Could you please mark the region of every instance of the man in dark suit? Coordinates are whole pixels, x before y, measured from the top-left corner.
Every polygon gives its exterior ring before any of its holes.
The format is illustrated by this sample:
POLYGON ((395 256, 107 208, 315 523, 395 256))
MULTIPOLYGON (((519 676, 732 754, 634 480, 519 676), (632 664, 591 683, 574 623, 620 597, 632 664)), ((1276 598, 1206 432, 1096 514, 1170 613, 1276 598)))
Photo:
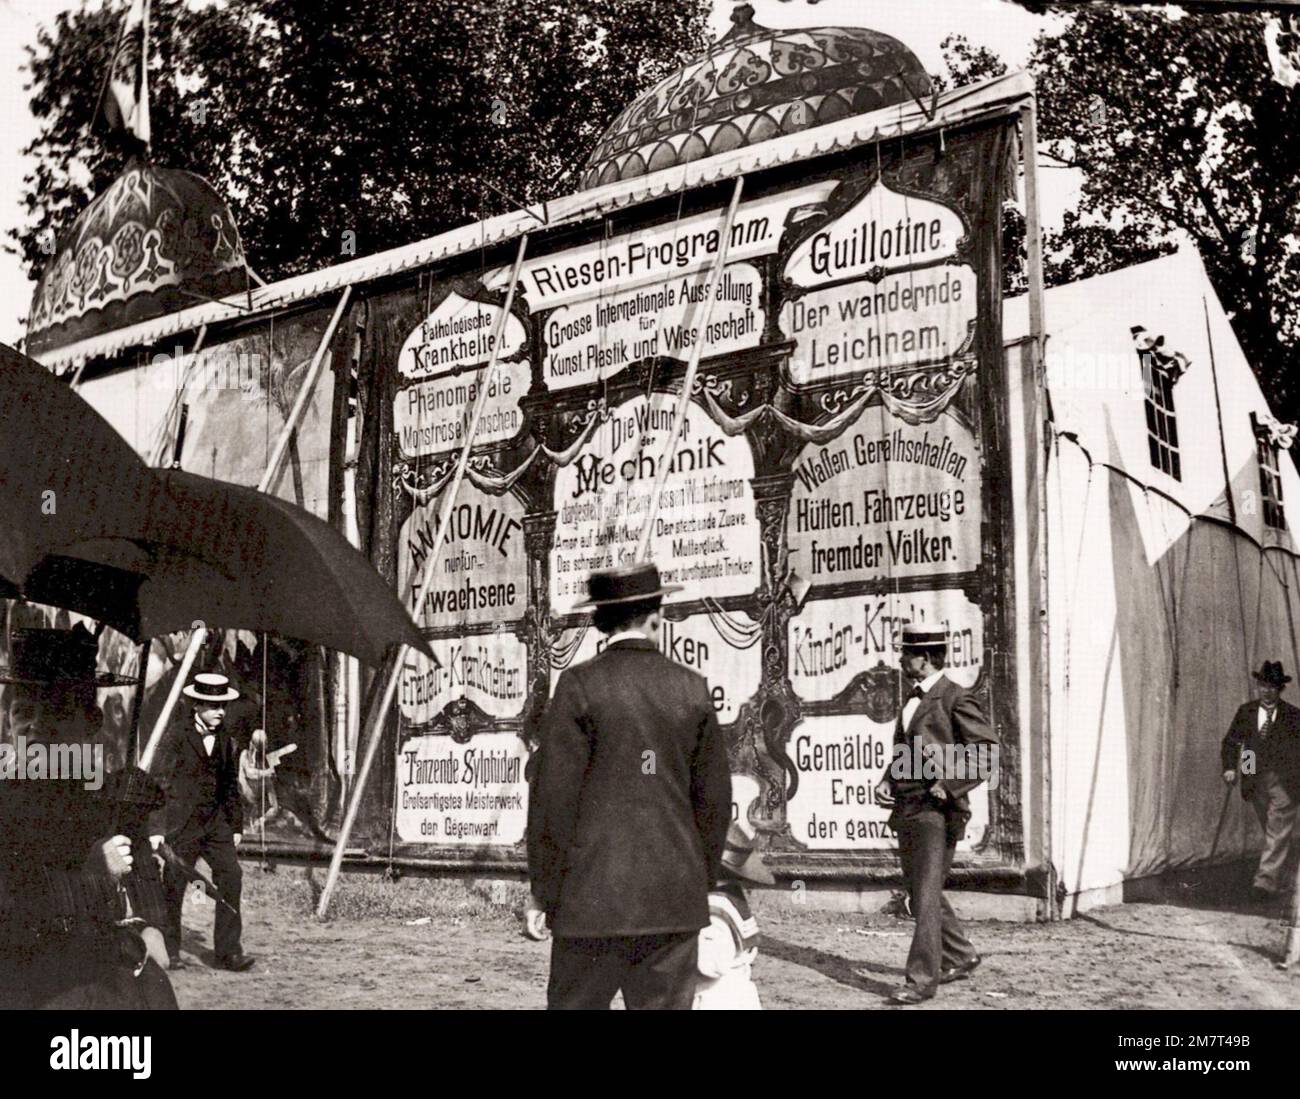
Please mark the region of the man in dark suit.
POLYGON ((1280 694, 1292 677, 1284 674, 1280 661, 1265 661, 1259 671, 1252 674, 1259 685, 1259 698, 1240 706, 1220 747, 1224 781, 1230 785, 1240 780, 1242 797, 1253 806, 1264 832, 1265 846, 1252 887, 1260 900, 1276 898, 1283 886, 1300 800, 1300 709, 1281 700, 1280 694))
MULTIPOLYGON (((182 692, 190 703, 190 712, 181 716, 162 741, 156 775, 167 796, 164 810, 155 816, 152 839, 155 850, 164 838, 182 861, 191 865, 201 856, 208 863, 215 886, 229 906, 217 901, 214 931, 214 951, 218 967, 237 972, 248 970, 255 961, 241 949, 242 924, 239 913, 242 872, 235 852, 242 838, 242 806, 238 786, 239 748, 225 726, 226 706, 240 695, 222 674, 200 673, 182 692)), ((172 969, 181 968, 181 919, 186 880, 169 864, 163 874, 168 913, 167 944, 172 969)))
POLYGON ((981 962, 943 892, 956 848, 970 818, 968 792, 989 776, 994 767, 997 738, 973 695, 944 676, 947 648, 946 632, 907 624, 901 632, 900 661, 904 675, 914 683, 896 723, 893 761, 876 790, 877 803, 892 809, 889 824, 897 833, 903 873, 908 885, 916 927, 906 966, 906 983, 890 997, 895 1004, 915 1004, 933 998, 939 984, 967 978, 981 962))
POLYGON ((718 876, 730 815, 730 775, 725 744, 704 678, 662 656, 657 646, 662 595, 678 588, 662 586, 657 568, 649 564, 593 573, 588 582, 595 626, 609 638, 599 655, 562 673, 542 723, 536 770, 530 785, 528 849, 532 896, 526 928, 536 939, 548 924, 554 936, 547 1003, 551 1009, 607 1009, 620 989, 627 1008, 688 1009, 693 1001, 698 931, 709 924, 708 892, 718 876))

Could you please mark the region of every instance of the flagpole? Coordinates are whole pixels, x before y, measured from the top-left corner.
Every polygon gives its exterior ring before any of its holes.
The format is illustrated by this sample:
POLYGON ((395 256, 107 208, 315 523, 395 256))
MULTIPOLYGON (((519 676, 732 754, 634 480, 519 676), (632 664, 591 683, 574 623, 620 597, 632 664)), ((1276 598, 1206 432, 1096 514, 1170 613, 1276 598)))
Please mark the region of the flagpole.
MULTIPOLYGON (((520 238, 501 313, 494 325, 488 362, 479 381, 480 387, 474 403, 464 445, 452 480, 444 490, 444 498, 437 535, 421 570, 417 591, 421 597, 428 589, 450 526, 451 516, 460 487, 467 470, 477 428, 488 399, 511 312, 529 238, 526 232, 520 238)), ((396 691, 399 678, 409 646, 403 643, 398 647, 370 733, 363 759, 332 857, 326 880, 317 908, 317 919, 324 919, 340 873, 347 842, 351 833, 396 691)))

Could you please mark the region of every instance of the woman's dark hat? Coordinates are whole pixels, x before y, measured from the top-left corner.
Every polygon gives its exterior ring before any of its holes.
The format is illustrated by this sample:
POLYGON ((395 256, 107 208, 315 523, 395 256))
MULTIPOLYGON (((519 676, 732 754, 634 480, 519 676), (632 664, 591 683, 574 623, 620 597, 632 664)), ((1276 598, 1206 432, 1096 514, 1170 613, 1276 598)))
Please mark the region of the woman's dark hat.
POLYGON ((1291 681, 1292 677, 1284 674, 1281 662, 1277 661, 1264 661, 1259 671, 1252 673, 1253 677, 1259 682, 1280 688, 1291 681))
POLYGON ((0 667, 0 683, 40 686, 91 684, 98 688, 134 685, 136 678, 96 670, 98 651, 98 638, 81 624, 70 629, 18 628, 12 631, 12 665, 0 667))
POLYGON ((733 877, 757 884, 766 885, 775 885, 775 878, 763 863, 761 857, 754 848, 754 839, 747 835, 734 820, 729 826, 724 845, 722 864, 724 873, 733 877))
POLYGON ((682 585, 662 584, 658 568, 652 563, 643 563, 605 570, 596 571, 590 574, 588 581, 589 596, 588 600, 575 606, 574 610, 585 610, 599 606, 629 603, 647 600, 682 590, 682 585))

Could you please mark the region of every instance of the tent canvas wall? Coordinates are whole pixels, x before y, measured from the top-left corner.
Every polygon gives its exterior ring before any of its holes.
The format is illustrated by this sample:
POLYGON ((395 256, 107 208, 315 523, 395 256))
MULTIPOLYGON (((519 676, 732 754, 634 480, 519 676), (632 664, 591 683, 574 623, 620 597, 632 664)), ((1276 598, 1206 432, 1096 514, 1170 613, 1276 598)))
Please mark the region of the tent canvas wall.
MULTIPOLYGON (((1118 899, 1123 881, 1242 857, 1259 849, 1255 815, 1222 782, 1218 746, 1238 705, 1253 695, 1252 669, 1268 658, 1296 668, 1297 559, 1286 513, 1300 486, 1289 452, 1271 443, 1268 406, 1197 255, 1185 249, 1167 257, 1046 291, 1046 393, 1052 428, 1045 468, 1032 460, 1030 475, 1045 476, 1048 528, 1052 856, 1066 893, 1081 906, 1118 899), (1157 363, 1141 349, 1162 337, 1157 363), (1261 465, 1275 467, 1278 477, 1262 484, 1261 465), (1156 415, 1172 403, 1173 417, 1156 415)), ((1024 355, 1028 303, 1019 298, 1004 305, 1009 357, 1024 355)))

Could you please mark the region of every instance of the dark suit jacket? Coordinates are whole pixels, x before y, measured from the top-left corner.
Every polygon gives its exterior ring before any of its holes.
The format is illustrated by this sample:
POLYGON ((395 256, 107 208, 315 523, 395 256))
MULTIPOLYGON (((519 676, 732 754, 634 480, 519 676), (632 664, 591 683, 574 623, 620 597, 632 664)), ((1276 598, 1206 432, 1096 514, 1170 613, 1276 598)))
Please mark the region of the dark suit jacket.
MULTIPOLYGON (((923 750, 926 745, 997 745, 997 734, 989 724, 976 697, 944 675, 920 699, 910 726, 904 732, 901 709, 896 723, 894 744, 909 746, 918 738, 923 750)), ((945 777, 927 780, 921 775, 899 781, 890 767, 891 786, 898 802, 891 816, 891 823, 926 808, 940 808, 940 803, 922 792, 937 780, 950 796, 941 807, 951 818, 957 818, 962 827, 970 815, 968 793, 984 779, 968 769, 965 777, 945 777)), ((976 761, 972 755, 967 762, 972 764, 976 761)), ((907 758, 916 758, 914 753, 907 758)))
POLYGON ((662 656, 650 641, 620 641, 596 657, 562 673, 543 720, 536 769, 530 785, 528 852, 531 887, 557 937, 614 937, 695 930, 709 924, 707 893, 718 876, 731 807, 730 774, 724 742, 704 678, 662 656))
POLYGON ((152 818, 151 833, 165 835, 169 843, 206 833, 223 839, 243 830, 242 806, 238 786, 239 747, 226 726, 218 733, 213 753, 218 768, 216 801, 214 805, 203 804, 201 798, 208 759, 201 737, 195 727, 193 713, 187 709, 173 720, 162 740, 153 774, 166 795, 166 807, 152 818))
POLYGON ((1221 759, 1223 770, 1239 770, 1241 752, 1245 749, 1255 752, 1255 774, 1240 774, 1242 797, 1248 799, 1254 795, 1256 776, 1269 769, 1277 775, 1293 800, 1300 796, 1300 709, 1279 699, 1272 728, 1262 742, 1258 735, 1258 718, 1260 703, 1256 700, 1244 704, 1239 708, 1221 745, 1221 759))

